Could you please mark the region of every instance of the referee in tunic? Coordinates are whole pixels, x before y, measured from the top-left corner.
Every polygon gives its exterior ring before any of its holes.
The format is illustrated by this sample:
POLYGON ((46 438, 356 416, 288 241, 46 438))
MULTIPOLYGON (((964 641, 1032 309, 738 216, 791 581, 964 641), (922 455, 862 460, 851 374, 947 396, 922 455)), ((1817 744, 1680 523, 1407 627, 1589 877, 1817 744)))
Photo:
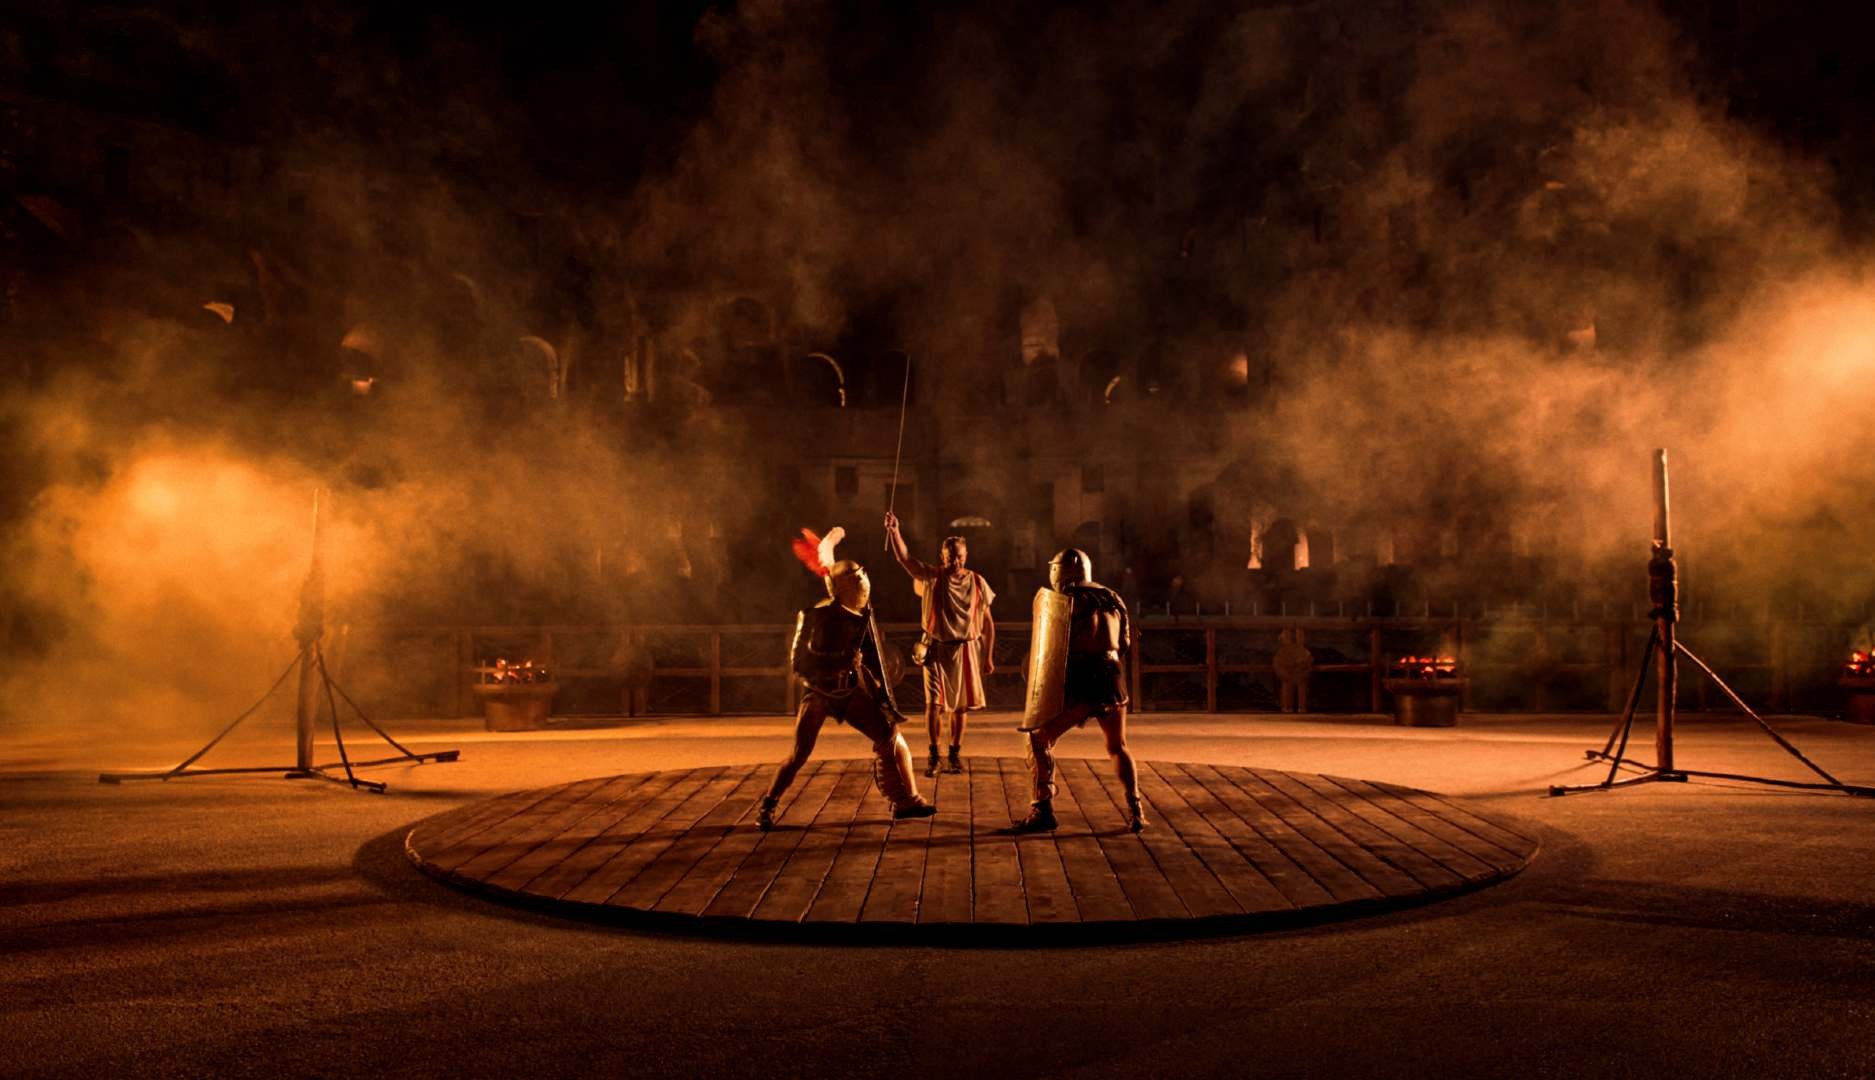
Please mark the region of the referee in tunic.
POLYGON ((968 545, 961 535, 943 540, 941 565, 926 563, 911 556, 895 514, 887 512, 884 523, 893 554, 910 577, 921 600, 921 639, 914 651, 915 662, 921 657, 925 675, 926 716, 929 738, 927 775, 934 775, 939 767, 938 749, 942 714, 949 713, 951 721, 946 771, 962 772, 961 747, 968 712, 986 708, 985 676, 993 672, 994 625, 989 609, 996 595, 981 575, 967 568, 968 545))

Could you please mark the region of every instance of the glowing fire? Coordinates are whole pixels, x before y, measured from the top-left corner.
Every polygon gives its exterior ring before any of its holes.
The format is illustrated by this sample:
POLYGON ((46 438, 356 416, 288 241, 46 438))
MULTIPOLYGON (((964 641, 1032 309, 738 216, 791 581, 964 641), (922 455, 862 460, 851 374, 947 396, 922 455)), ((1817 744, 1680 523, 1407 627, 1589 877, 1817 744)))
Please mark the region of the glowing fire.
POLYGON ((1867 651, 1852 651, 1843 669, 1843 676, 1857 678, 1875 678, 1875 652, 1867 651))
POLYGON ((1441 678, 1451 678, 1456 676, 1457 662, 1456 657, 1446 656, 1409 656, 1399 657, 1392 666, 1405 677, 1417 677, 1429 680, 1441 678))
POLYGON ((493 667, 487 673, 487 682, 520 684, 535 683, 544 683, 552 680, 546 667, 536 666, 532 660, 527 660, 514 665, 504 659, 497 659, 493 667))

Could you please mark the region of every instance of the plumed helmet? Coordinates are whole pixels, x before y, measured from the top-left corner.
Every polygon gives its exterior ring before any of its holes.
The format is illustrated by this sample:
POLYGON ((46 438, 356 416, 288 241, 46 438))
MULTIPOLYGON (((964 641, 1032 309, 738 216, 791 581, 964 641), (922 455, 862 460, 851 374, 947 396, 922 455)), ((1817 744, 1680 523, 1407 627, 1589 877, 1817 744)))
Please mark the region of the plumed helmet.
POLYGON ((870 596, 870 582, 863 567, 851 560, 834 560, 835 548, 845 535, 845 529, 836 526, 823 538, 809 529, 802 529, 800 537, 792 541, 792 551, 805 567, 822 578, 829 596, 844 607, 858 612, 867 606, 870 596))
POLYGON ((1092 559, 1083 551, 1073 547, 1058 552, 1049 563, 1049 586, 1059 591, 1068 585, 1093 581, 1092 559))
POLYGON ((868 605, 870 597, 870 584, 868 575, 862 566, 855 561, 842 559, 831 564, 825 578, 828 593, 839 605, 855 611, 861 611, 868 605))

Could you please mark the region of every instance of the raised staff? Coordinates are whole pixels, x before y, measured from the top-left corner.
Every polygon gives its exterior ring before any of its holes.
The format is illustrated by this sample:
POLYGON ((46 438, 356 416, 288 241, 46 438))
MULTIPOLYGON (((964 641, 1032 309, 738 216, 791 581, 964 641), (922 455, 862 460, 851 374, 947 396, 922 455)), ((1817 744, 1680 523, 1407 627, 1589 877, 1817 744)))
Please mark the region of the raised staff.
POLYGON ((921 603, 921 635, 911 652, 912 663, 924 670, 925 712, 929 737, 926 776, 935 776, 940 769, 939 747, 944 715, 950 716, 950 740, 943 768, 952 773, 963 772, 961 749, 968 712, 986 708, 985 678, 993 672, 994 622, 988 610, 996 595, 980 574, 966 569, 968 549, 963 536, 948 536, 942 543, 940 564, 934 566, 912 557, 901 534, 895 503, 909 395, 910 360, 907 356, 891 485, 885 517, 886 547, 912 579, 921 603))

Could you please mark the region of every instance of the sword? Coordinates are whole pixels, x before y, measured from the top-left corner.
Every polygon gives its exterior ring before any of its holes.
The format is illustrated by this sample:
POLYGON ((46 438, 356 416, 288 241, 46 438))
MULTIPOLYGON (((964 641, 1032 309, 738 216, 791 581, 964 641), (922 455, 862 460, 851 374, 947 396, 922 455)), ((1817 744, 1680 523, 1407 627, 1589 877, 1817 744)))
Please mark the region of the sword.
MULTIPOLYGON (((892 478, 888 501, 888 513, 894 512, 896 491, 902 453, 902 444, 907 410, 911 361, 910 355, 906 353, 904 380, 902 389, 897 441, 892 478)), ((890 535, 885 538, 884 550, 891 552, 890 535)))

